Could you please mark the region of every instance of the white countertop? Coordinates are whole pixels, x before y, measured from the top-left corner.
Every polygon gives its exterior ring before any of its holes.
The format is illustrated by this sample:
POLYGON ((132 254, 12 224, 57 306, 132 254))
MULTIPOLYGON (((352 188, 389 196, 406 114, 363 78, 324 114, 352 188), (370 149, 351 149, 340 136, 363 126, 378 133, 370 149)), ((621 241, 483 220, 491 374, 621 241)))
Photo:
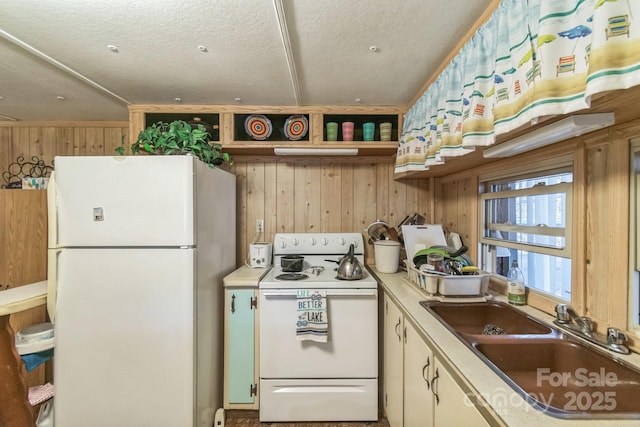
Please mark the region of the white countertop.
POLYGON ((251 268, 247 266, 242 266, 223 278, 224 287, 258 287, 258 283, 263 276, 271 269, 269 268, 251 268))
POLYGON ((47 281, 42 281, 1 291, 0 292, 0 315, 6 315, 18 312, 45 304, 47 300, 47 281))
MULTIPOLYGON (((406 272, 391 274, 378 273, 373 266, 371 269, 380 280, 383 289, 405 312, 405 314, 417 328, 418 332, 435 344, 436 356, 447 361, 457 372, 451 373, 461 375, 466 379, 458 378, 460 386, 479 395, 487 407, 478 409, 485 414, 490 414, 494 419, 494 424, 522 427, 559 426, 563 427, 574 426, 596 426, 611 427, 640 425, 640 420, 602 419, 563 419, 552 417, 532 407, 497 374, 478 357, 459 339, 418 303, 426 298, 427 294, 408 281, 406 272)), ((517 307, 548 324, 552 325, 553 317, 529 306, 517 307)), ((636 366, 640 366, 640 355, 633 353, 627 356, 615 355, 620 359, 624 360, 636 366)), ((507 301, 503 295, 497 295, 496 300, 507 301)))

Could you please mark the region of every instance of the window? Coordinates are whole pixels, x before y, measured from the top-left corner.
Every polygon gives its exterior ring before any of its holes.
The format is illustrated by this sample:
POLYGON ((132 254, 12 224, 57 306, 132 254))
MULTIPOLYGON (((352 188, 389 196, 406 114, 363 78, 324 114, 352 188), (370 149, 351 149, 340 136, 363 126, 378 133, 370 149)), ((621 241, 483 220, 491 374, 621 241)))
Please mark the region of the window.
POLYGON ((571 218, 573 174, 570 167, 531 173, 524 175, 487 179, 482 181, 480 191, 481 234, 479 240, 481 247, 480 254, 482 269, 505 277, 512 262, 516 259, 525 277, 527 287, 567 301, 571 301, 571 218))

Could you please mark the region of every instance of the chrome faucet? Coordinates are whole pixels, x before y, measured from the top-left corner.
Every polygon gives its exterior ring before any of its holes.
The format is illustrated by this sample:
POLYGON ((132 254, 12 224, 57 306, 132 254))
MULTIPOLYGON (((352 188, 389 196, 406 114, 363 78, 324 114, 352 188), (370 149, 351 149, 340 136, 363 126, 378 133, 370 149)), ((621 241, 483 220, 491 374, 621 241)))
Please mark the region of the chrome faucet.
POLYGON ((616 328, 608 327, 606 336, 593 331, 593 326, 591 318, 579 316, 573 309, 565 304, 557 304, 555 308, 556 316, 554 323, 563 329, 568 330, 581 337, 593 343, 618 353, 629 354, 630 350, 625 344, 627 339, 625 334, 616 328))

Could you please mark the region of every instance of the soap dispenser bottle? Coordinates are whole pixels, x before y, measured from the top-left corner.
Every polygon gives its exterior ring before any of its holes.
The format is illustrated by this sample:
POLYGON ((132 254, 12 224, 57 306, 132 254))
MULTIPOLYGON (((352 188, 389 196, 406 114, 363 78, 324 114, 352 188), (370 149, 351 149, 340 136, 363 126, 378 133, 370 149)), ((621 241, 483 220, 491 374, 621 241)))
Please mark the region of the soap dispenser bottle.
POLYGON ((508 290, 508 302, 513 305, 526 305, 526 293, 524 276, 519 267, 517 260, 513 260, 507 276, 508 290))

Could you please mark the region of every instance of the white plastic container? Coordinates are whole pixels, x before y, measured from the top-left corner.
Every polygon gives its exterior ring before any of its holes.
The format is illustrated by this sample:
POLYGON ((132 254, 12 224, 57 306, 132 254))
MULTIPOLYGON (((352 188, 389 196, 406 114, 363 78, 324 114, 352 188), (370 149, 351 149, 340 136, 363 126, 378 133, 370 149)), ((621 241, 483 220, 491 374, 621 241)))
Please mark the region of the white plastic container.
POLYGON ((401 246, 399 242, 392 240, 379 240, 374 242, 375 269, 381 273, 396 273, 399 267, 399 259, 401 246))

